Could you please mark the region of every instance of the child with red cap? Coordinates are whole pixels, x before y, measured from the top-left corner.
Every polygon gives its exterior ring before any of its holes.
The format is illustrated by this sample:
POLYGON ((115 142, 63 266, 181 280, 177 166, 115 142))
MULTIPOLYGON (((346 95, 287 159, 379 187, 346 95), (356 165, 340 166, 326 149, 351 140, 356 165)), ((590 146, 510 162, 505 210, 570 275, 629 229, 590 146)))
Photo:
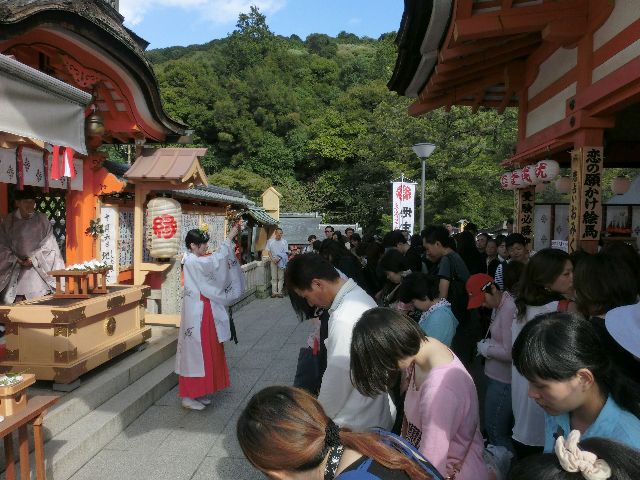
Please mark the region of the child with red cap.
POLYGON ((516 262, 505 265, 504 273, 505 285, 509 289, 503 292, 499 289, 493 278, 485 274, 475 274, 469 277, 466 283, 466 288, 469 295, 468 309, 474 309, 482 306, 493 309, 491 324, 484 340, 478 342, 477 347, 478 354, 485 357, 485 375, 487 379, 487 386, 484 412, 486 429, 489 443, 495 445, 502 446, 513 452, 511 433, 512 412, 511 405, 511 371, 512 359, 511 355, 512 343, 511 327, 517 311, 514 298, 508 290, 511 290, 521 274, 523 265, 516 262))

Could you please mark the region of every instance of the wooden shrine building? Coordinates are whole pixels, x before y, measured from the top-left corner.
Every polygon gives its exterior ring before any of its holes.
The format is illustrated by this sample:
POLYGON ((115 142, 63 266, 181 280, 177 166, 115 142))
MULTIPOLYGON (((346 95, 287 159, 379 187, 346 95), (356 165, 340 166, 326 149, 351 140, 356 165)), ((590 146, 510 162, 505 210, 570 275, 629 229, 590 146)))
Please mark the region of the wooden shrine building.
MULTIPOLYGON (((85 120, 76 133, 84 140, 86 134, 86 149, 77 149, 74 161, 76 176, 73 182, 63 178, 60 183, 50 183, 47 174, 25 183, 50 191, 38 201, 40 208, 45 205, 68 264, 80 263, 96 256, 96 244, 84 234, 91 221, 97 218, 98 197, 105 191, 112 191, 118 187, 109 180, 109 174, 102 166, 105 156, 96 150, 103 144, 133 144, 139 146, 156 142, 175 143, 185 139, 186 127, 168 117, 163 109, 156 79, 151 66, 143 53, 148 43, 123 26, 123 18, 116 9, 116 3, 104 0, 11 0, 0 2, 0 53, 36 70, 89 94, 92 100, 85 112, 85 120)), ((13 176, 9 179, 0 178, 0 217, 12 210, 11 193, 17 182, 13 176)), ((51 112, 43 107, 41 115, 51 112)), ((58 121, 51 116, 50 122, 58 121)))
MULTIPOLYGON (((520 168, 543 159, 551 159, 572 170, 571 201, 569 219, 569 249, 596 250, 603 226, 601 196, 601 174, 604 167, 637 167, 640 156, 640 10, 637 0, 407 0, 397 40, 399 51, 396 66, 388 88, 416 100, 409 108, 410 115, 417 116, 437 108, 463 104, 474 109, 489 107, 501 111, 510 106, 519 107, 518 140, 514 155, 503 163, 505 167, 520 168)), ((521 206, 532 206, 535 194, 533 187, 516 189, 516 231, 522 231, 531 219, 521 206)))

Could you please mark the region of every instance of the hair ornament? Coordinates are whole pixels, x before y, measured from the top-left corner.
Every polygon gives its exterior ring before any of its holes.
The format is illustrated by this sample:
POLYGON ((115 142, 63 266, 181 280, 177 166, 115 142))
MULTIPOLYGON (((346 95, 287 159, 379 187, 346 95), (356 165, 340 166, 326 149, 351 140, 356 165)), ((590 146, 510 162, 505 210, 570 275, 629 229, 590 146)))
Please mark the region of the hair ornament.
POLYGON ((606 461, 597 458, 594 453, 582 450, 578 446, 581 434, 578 430, 572 430, 566 440, 563 436, 559 436, 556 441, 554 450, 561 466, 566 472, 573 473, 580 472, 586 480, 608 480, 612 475, 611 469, 606 461))
POLYGON ((335 447, 341 445, 340 436, 340 429, 338 425, 334 423, 330 418, 325 429, 325 447, 335 447))
POLYGON ((208 234, 209 228, 208 224, 204 223, 201 223, 199 227, 199 229, 202 233, 207 234, 208 234))

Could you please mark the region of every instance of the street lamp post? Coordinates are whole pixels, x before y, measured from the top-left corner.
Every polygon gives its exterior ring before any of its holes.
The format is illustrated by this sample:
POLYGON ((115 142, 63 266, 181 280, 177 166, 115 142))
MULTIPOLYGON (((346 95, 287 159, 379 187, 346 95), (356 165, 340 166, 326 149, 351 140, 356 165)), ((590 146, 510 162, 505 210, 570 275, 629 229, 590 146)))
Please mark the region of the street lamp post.
POLYGON ((436 147, 435 144, 429 143, 419 143, 414 145, 413 145, 412 149, 416 155, 420 158, 422 162, 421 181, 421 208, 420 227, 420 231, 424 230, 424 209, 425 187, 425 162, 428 157, 432 154, 436 147))

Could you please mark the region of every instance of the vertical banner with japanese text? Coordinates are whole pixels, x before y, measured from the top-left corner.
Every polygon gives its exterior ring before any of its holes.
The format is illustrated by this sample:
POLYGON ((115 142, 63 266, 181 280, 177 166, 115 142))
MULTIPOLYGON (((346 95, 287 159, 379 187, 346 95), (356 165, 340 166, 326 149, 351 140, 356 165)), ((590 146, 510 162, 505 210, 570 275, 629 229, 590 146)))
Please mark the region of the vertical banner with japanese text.
POLYGON ((603 147, 584 147, 573 151, 571 155, 572 167, 572 181, 569 234, 569 251, 573 252, 581 248, 580 242, 584 241, 597 242, 600 238, 602 227, 602 204, 601 200, 602 188, 603 158, 603 147))
POLYGON ((102 261, 113 267, 107 274, 107 283, 111 285, 117 283, 118 274, 120 269, 119 263, 116 259, 117 249, 119 222, 119 208, 116 206, 106 205, 102 205, 100 209, 100 218, 104 231, 99 240, 99 254, 97 258, 102 261))
POLYGON ((394 182, 392 184, 392 229, 408 230, 411 233, 413 233, 414 225, 414 217, 415 197, 416 183, 394 182))
POLYGON ((595 241, 599 240, 602 228, 602 209, 601 196, 602 190, 601 186, 603 167, 603 147, 587 147, 583 149, 583 177, 582 181, 583 195, 580 235, 580 240, 588 240, 595 241))
POLYGON ((535 192, 535 187, 531 187, 523 188, 516 191, 517 198, 517 227, 519 232, 530 242, 533 240, 534 224, 535 192))
POLYGON ((571 152, 571 179, 572 183, 571 188, 570 202, 569 221, 568 252, 575 252, 578 248, 581 210, 582 182, 581 184, 582 173, 582 149, 576 149, 571 152))

